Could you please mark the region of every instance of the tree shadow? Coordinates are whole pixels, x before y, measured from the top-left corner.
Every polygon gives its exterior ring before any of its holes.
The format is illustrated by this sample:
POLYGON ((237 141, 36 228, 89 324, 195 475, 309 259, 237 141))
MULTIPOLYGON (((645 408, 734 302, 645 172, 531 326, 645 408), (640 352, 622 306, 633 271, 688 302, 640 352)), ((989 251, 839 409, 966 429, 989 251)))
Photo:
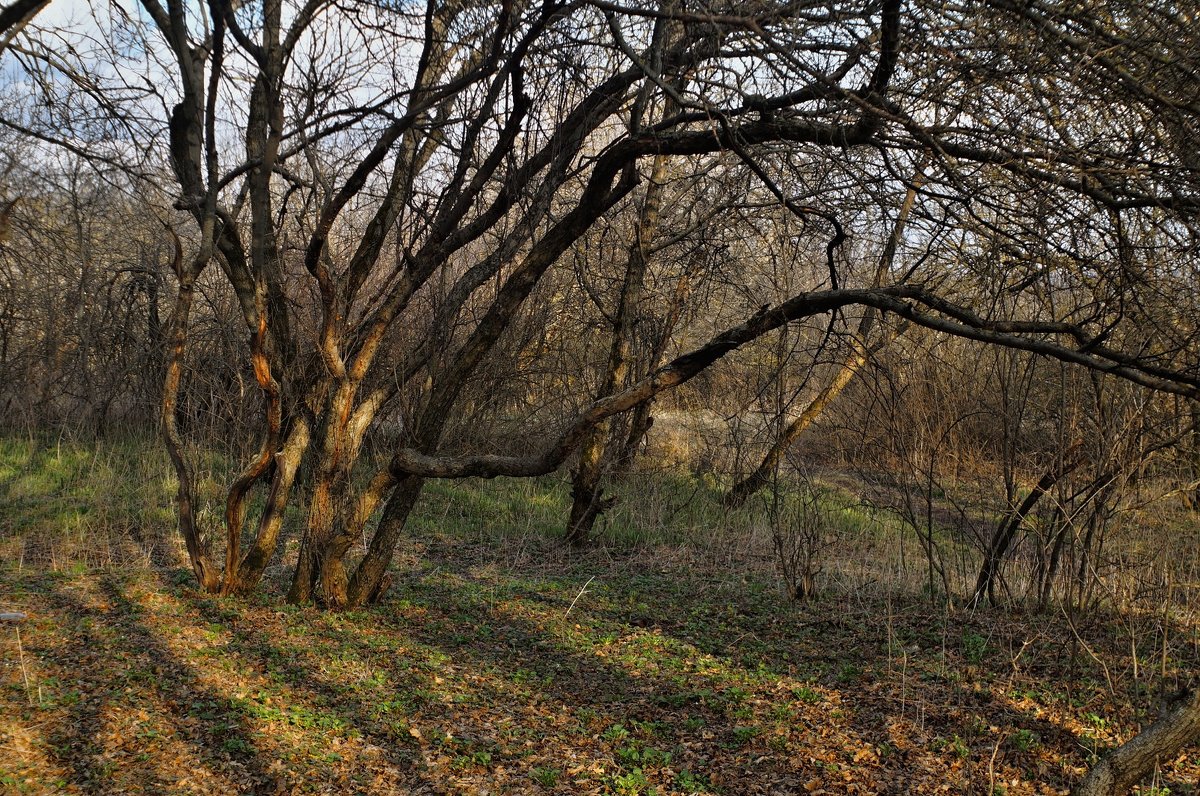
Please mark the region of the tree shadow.
POLYGON ((140 610, 111 578, 103 576, 96 580, 97 592, 91 601, 69 591, 62 579, 41 579, 39 591, 65 640, 52 649, 33 647, 29 650, 43 659, 39 663, 62 674, 47 684, 45 709, 65 708, 65 716, 50 722, 52 728, 45 740, 48 753, 66 774, 62 786, 74 786, 88 793, 123 792, 133 782, 152 782, 151 788, 169 788, 191 777, 203 777, 233 792, 275 792, 276 777, 268 771, 249 728, 236 723, 222 723, 218 733, 207 717, 222 715, 222 695, 203 684, 195 671, 176 657, 141 621, 140 610), (148 751, 162 744, 168 733, 178 739, 192 763, 185 760, 162 761, 148 751), (166 733, 154 725, 165 725, 166 733))
MULTIPOLYGON (((286 647, 256 629, 234 631, 236 652, 247 664, 281 674, 297 693, 306 692, 314 701, 379 745, 413 742, 408 730, 419 732, 418 745, 426 759, 448 757, 463 770, 454 775, 498 785, 491 777, 511 780, 514 771, 530 776, 529 743, 555 748, 579 767, 605 771, 611 776, 657 765, 671 785, 662 754, 672 755, 673 770, 720 770, 723 779, 773 787, 795 787, 802 778, 826 777, 826 769, 798 763, 770 745, 777 732, 763 722, 763 701, 740 676, 713 676, 690 665, 688 651, 661 636, 641 635, 627 657, 606 661, 603 651, 587 649, 586 631, 573 644, 560 627, 547 628, 532 617, 517 616, 488 600, 448 591, 414 602, 402 598, 373 611, 347 615, 307 614, 301 620, 311 634, 303 645, 286 647), (402 726, 389 728, 378 707, 399 700, 402 726), (357 684, 338 674, 330 659, 342 662, 342 672, 360 672, 357 684), (363 673, 383 674, 381 683, 364 682, 363 673)), ((214 621, 221 620, 220 606, 210 600, 198 608, 214 621)), ((510 786, 533 789, 528 779, 510 786)), ((806 740, 821 742, 815 730, 806 740)))
MULTIPOLYGON (((479 645, 465 635, 455 642, 423 627, 426 621, 440 625, 442 618, 426 616, 413 622, 380 609, 353 616, 351 626, 340 626, 346 617, 308 612, 298 618, 308 630, 302 644, 284 644, 252 628, 233 628, 232 652, 269 678, 285 682, 289 693, 360 734, 373 745, 383 748, 396 765, 420 765, 443 757, 440 777, 427 777, 426 786, 436 793, 458 792, 448 782, 432 780, 453 776, 460 786, 472 780, 489 780, 498 767, 520 768, 525 730, 534 738, 539 721, 564 706, 595 708, 597 717, 608 716, 607 724, 629 720, 629 704, 639 702, 638 693, 654 686, 634 685, 631 677, 551 647, 541 633, 492 617, 479 617, 499 628, 501 644, 489 654, 481 654, 479 645), (543 669, 575 671, 579 678, 568 683, 544 675, 543 669), (561 663, 542 666, 542 656, 551 651, 561 663), (496 718, 512 718, 509 738, 496 718), (587 693, 605 693, 607 700, 588 700, 587 693), (579 689, 586 680, 589 690, 579 689)), ((215 601, 199 598, 193 604, 211 622, 226 618, 215 601)), ((522 780, 509 786, 537 790, 532 781, 522 780)))
POLYGON ((852 781, 867 792, 900 793, 919 778, 979 792, 991 777, 1037 776, 1043 784, 1065 784, 1071 772, 1040 765, 1004 735, 1010 726, 1034 733, 1051 763, 1069 759, 1078 741, 1070 731, 966 680, 949 679, 926 692, 921 721, 932 730, 910 745, 895 735, 912 727, 915 704, 895 703, 896 684, 875 682, 889 676, 878 628, 772 625, 751 602, 736 608, 706 634, 679 617, 689 603, 673 595, 625 614, 622 603, 598 600, 569 609, 577 588, 563 579, 540 589, 536 577, 476 579, 468 567, 401 577, 388 602, 369 611, 340 614, 295 609, 270 601, 232 601, 185 591, 164 579, 157 598, 107 575, 83 587, 48 577, 37 585, 68 642, 39 652, 65 674, 51 691, 66 719, 49 724, 48 743, 68 785, 89 792, 116 792, 139 777, 163 791, 179 779, 161 745, 147 737, 121 743, 113 738, 113 715, 146 710, 174 735, 194 764, 228 792, 280 793, 300 781, 373 793, 560 792, 617 788, 617 778, 641 771, 660 792, 671 792, 682 769, 708 776, 728 792, 797 792, 812 784, 838 788, 852 781), (858 670, 810 666, 823 654, 837 663, 852 658, 863 664, 858 670), (552 768, 577 779, 546 786, 539 777, 552 768), (745 656, 747 633, 771 643, 745 656), (319 749, 342 758, 334 763, 312 758, 319 749), (848 652, 844 640, 856 634, 859 649, 848 652), (999 732, 979 728, 980 719, 1000 726, 999 732), (371 781, 384 763, 391 773, 371 781), (957 761, 957 779, 945 770, 957 761))
MULTIPOLYGON (((494 787, 500 780, 521 793, 536 789, 526 751, 533 742, 560 750, 559 759, 614 776, 653 766, 638 754, 673 754, 673 771, 720 772, 724 781, 777 786, 795 785, 798 775, 820 775, 777 757, 753 728, 758 719, 740 714, 749 696, 744 689, 714 682, 696 671, 670 670, 670 661, 650 649, 637 651, 637 660, 607 660, 563 637, 561 627, 547 629, 535 617, 519 616, 485 597, 465 591, 426 594, 419 605, 402 601, 354 617, 304 612, 294 615, 295 624, 306 631, 299 644, 285 645, 253 619, 272 610, 186 593, 181 602, 200 616, 184 620, 194 630, 229 625, 232 641, 220 651, 236 669, 283 675, 289 700, 317 708, 385 750, 396 764, 413 764, 420 758, 405 751, 415 747, 424 759, 443 758, 437 771, 401 793, 456 792, 446 781, 494 787), (357 688, 339 677, 339 661, 388 673, 383 683, 357 688), (405 722, 393 727, 377 708, 390 698, 405 722), (420 741, 406 731, 421 728, 420 741), (508 776, 498 773, 500 765, 513 770, 508 776), (447 693, 465 700, 444 702, 447 693)), ((100 590, 111 607, 103 613, 64 591, 58 593, 58 609, 80 620, 75 647, 94 650, 98 665, 109 665, 136 650, 149 660, 136 659, 125 670, 155 662, 153 692, 187 692, 171 716, 212 771, 237 761, 254 769, 252 792, 281 788, 263 772, 264 749, 254 746, 256 713, 250 701, 229 700, 226 691, 200 687, 195 669, 178 661, 147 625, 141 610, 117 583, 105 580, 100 590), (92 620, 121 632, 120 645, 89 628, 92 620), (199 706, 197 721, 184 723, 179 714, 199 706)), ((58 759, 71 772, 68 782, 90 792, 103 791, 111 755, 94 734, 112 698, 78 704, 67 728, 54 738, 55 746, 83 752, 58 759)), ((670 787, 672 773, 660 771, 664 787, 670 787)), ((79 670, 94 668, 75 656, 79 670)), ((120 691, 107 682, 99 693, 120 691)))
MULTIPOLYGON (((896 683, 869 688, 869 679, 887 677, 892 654, 890 628, 881 618, 865 623, 825 606, 811 607, 785 622, 753 598, 741 604, 716 606, 717 613, 728 613, 728 622, 712 631, 713 612, 699 614, 699 627, 690 627, 685 617, 697 618, 692 608, 704 599, 678 600, 674 584, 663 601, 629 607, 593 606, 585 612, 622 634, 657 635, 703 652, 748 675, 766 673, 810 682, 846 696, 832 713, 846 715, 849 735, 877 748, 882 756, 902 752, 879 764, 899 781, 916 773, 904 765, 906 755, 892 743, 894 726, 906 717, 895 703, 896 683), (744 643, 757 631, 756 644, 744 643)), ((997 674, 963 662, 969 635, 990 632, 988 616, 950 619, 941 630, 941 651, 929 648, 931 637, 921 636, 927 655, 939 654, 943 675, 934 692, 925 688, 926 703, 920 721, 935 726, 925 739, 930 748, 910 760, 919 768, 963 768, 968 789, 978 788, 1000 776, 1068 787, 1078 768, 1087 765, 1087 740, 1062 724, 1010 702, 997 674)), ((509 667, 527 668, 551 678, 562 673, 537 666, 563 649, 559 641, 529 624, 513 655, 470 638, 453 643, 454 634, 441 633, 440 644, 485 663, 501 660, 509 667)), ((649 713, 677 720, 664 705, 720 701, 721 695, 681 683, 679 677, 640 677, 626 698, 660 703, 649 713)), ((509 596, 568 610, 573 597, 555 585, 548 596, 532 585, 507 591, 509 596)), ((473 600, 457 600, 448 590, 423 603, 451 620, 469 618, 473 600)), ((566 680, 560 696, 568 701, 604 675, 586 664, 578 681, 566 680)), ((1181 792, 1194 792, 1185 775, 1166 775, 1166 781, 1181 792)), ((1051 647, 1039 656, 1038 666, 1054 665, 1056 651, 1051 647)), ((483 624, 494 627, 513 620, 494 616, 483 624)), ((913 615, 909 626, 921 634, 921 618, 913 615)), ((1022 652, 1019 627, 1009 628, 1022 652)), ((990 666, 1011 662, 993 654, 990 666)), ((737 731, 737 721, 725 721, 722 728, 737 731)), ((929 678, 931 669, 908 675, 929 678)))
MULTIPOLYGON (((301 729, 359 737, 385 757, 388 763, 410 776, 402 792, 416 794, 446 792, 425 773, 426 765, 406 727, 381 717, 372 704, 358 695, 352 681, 342 682, 329 672, 331 661, 321 656, 326 647, 337 646, 336 654, 329 656, 344 663, 348 653, 367 648, 353 639, 350 630, 332 646, 322 642, 329 634, 319 631, 304 632, 304 642, 293 645, 270 635, 257 622, 249 621, 253 612, 265 613, 271 609, 242 606, 231 610, 220 598, 193 594, 183 598, 203 619, 228 631, 231 641, 225 648, 226 654, 240 666, 243 672, 256 676, 263 684, 258 694, 234 701, 234 709, 247 721, 261 717, 265 698, 282 705, 270 718, 298 725, 301 729)), ((424 684, 414 676, 393 678, 398 690, 420 691, 424 684)), ((332 616, 311 611, 299 612, 301 621, 332 616)), ((287 635, 289 627, 277 627, 287 635)))

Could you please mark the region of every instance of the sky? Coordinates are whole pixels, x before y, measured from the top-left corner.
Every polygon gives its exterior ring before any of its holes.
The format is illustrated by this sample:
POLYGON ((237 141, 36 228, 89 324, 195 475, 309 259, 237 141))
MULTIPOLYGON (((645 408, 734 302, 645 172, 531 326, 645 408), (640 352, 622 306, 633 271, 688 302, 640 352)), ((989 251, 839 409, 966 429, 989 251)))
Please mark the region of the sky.
MULTIPOLYGON (((78 24, 90 19, 92 14, 91 4, 86 0, 51 0, 50 4, 42 11, 36 19, 37 24, 46 27, 54 27, 63 26, 78 27, 78 24)), ((127 8, 131 5, 127 0, 121 0, 121 4, 127 8)))

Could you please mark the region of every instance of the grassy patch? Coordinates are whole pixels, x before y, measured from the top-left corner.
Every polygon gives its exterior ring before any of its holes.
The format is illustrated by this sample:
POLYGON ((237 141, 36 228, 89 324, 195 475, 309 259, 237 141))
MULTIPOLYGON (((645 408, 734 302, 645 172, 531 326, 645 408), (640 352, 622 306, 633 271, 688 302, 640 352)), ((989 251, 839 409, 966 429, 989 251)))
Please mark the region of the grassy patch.
POLYGON ((160 549, 173 548, 174 540, 164 531, 172 527, 174 482, 165 454, 150 440, 92 443, 62 438, 18 437, 0 436, 0 567, 57 571, 132 564, 147 561, 160 549))

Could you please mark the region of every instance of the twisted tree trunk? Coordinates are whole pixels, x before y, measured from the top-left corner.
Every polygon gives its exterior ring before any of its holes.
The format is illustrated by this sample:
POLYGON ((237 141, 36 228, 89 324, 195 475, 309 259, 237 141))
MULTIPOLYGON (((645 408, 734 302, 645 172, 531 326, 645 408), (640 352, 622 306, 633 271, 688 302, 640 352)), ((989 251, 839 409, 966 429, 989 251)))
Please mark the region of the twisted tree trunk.
MULTIPOLYGON (((619 301, 614 317, 609 359, 600 396, 609 395, 624 386, 628 374, 634 317, 642 297, 650 245, 657 231, 663 184, 666 177, 668 161, 664 156, 655 157, 640 217, 630 247, 619 301)), ((588 541, 597 518, 613 504, 614 498, 604 498, 601 486, 605 456, 608 447, 609 425, 607 420, 597 424, 581 445, 579 465, 572 475, 572 502, 565 537, 572 545, 582 545, 588 541)))

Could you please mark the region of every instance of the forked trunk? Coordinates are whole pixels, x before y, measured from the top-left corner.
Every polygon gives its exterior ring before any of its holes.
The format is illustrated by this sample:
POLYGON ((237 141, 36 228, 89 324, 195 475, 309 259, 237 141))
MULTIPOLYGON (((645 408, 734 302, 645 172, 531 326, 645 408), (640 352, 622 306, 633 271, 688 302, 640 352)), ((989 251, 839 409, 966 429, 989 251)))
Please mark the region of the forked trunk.
POLYGON ((306 529, 288 597, 289 602, 298 603, 315 602, 329 608, 345 607, 347 585, 345 568, 342 559, 350 546, 346 539, 347 509, 350 469, 337 459, 328 457, 329 451, 324 451, 328 456, 318 463, 319 472, 310 499, 306 529))
POLYGON ((164 440, 178 480, 176 502, 180 532, 183 537, 191 566, 201 590, 212 593, 219 591, 221 584, 220 574, 210 558, 206 543, 196 519, 192 472, 185 455, 182 437, 178 424, 178 402, 184 366, 189 318, 193 302, 195 282, 201 267, 184 265, 181 243, 173 231, 176 252, 173 266, 179 283, 175 309, 171 318, 169 337, 169 356, 164 381, 161 408, 161 418, 164 440))
POLYGON ((230 581, 227 592, 244 596, 253 592, 259 583, 268 564, 275 551, 295 477, 309 442, 309 429, 307 421, 298 419, 279 452, 274 457, 275 468, 255 539, 238 565, 236 578, 230 581))
POLYGON ((356 496, 352 478, 354 465, 359 456, 366 431, 384 401, 386 392, 374 392, 356 406, 352 403, 357 389, 353 382, 345 382, 336 390, 327 412, 319 459, 315 463, 316 477, 309 503, 308 520, 288 598, 293 603, 315 602, 330 608, 340 609, 348 606, 350 586, 345 557, 361 534, 366 523, 396 481, 386 470, 379 474, 356 496))
POLYGON ((335 490, 334 477, 326 450, 325 455, 317 464, 318 474, 310 497, 307 522, 299 553, 298 560, 287 599, 294 604, 306 603, 314 600, 323 557, 332 539, 335 519, 333 494, 335 490))
POLYGON ((364 556, 350 580, 347 595, 347 607, 359 607, 377 602, 381 599, 390 584, 387 572, 394 551, 406 522, 422 491, 426 479, 414 476, 406 476, 400 480, 393 490, 386 504, 378 527, 364 556))

